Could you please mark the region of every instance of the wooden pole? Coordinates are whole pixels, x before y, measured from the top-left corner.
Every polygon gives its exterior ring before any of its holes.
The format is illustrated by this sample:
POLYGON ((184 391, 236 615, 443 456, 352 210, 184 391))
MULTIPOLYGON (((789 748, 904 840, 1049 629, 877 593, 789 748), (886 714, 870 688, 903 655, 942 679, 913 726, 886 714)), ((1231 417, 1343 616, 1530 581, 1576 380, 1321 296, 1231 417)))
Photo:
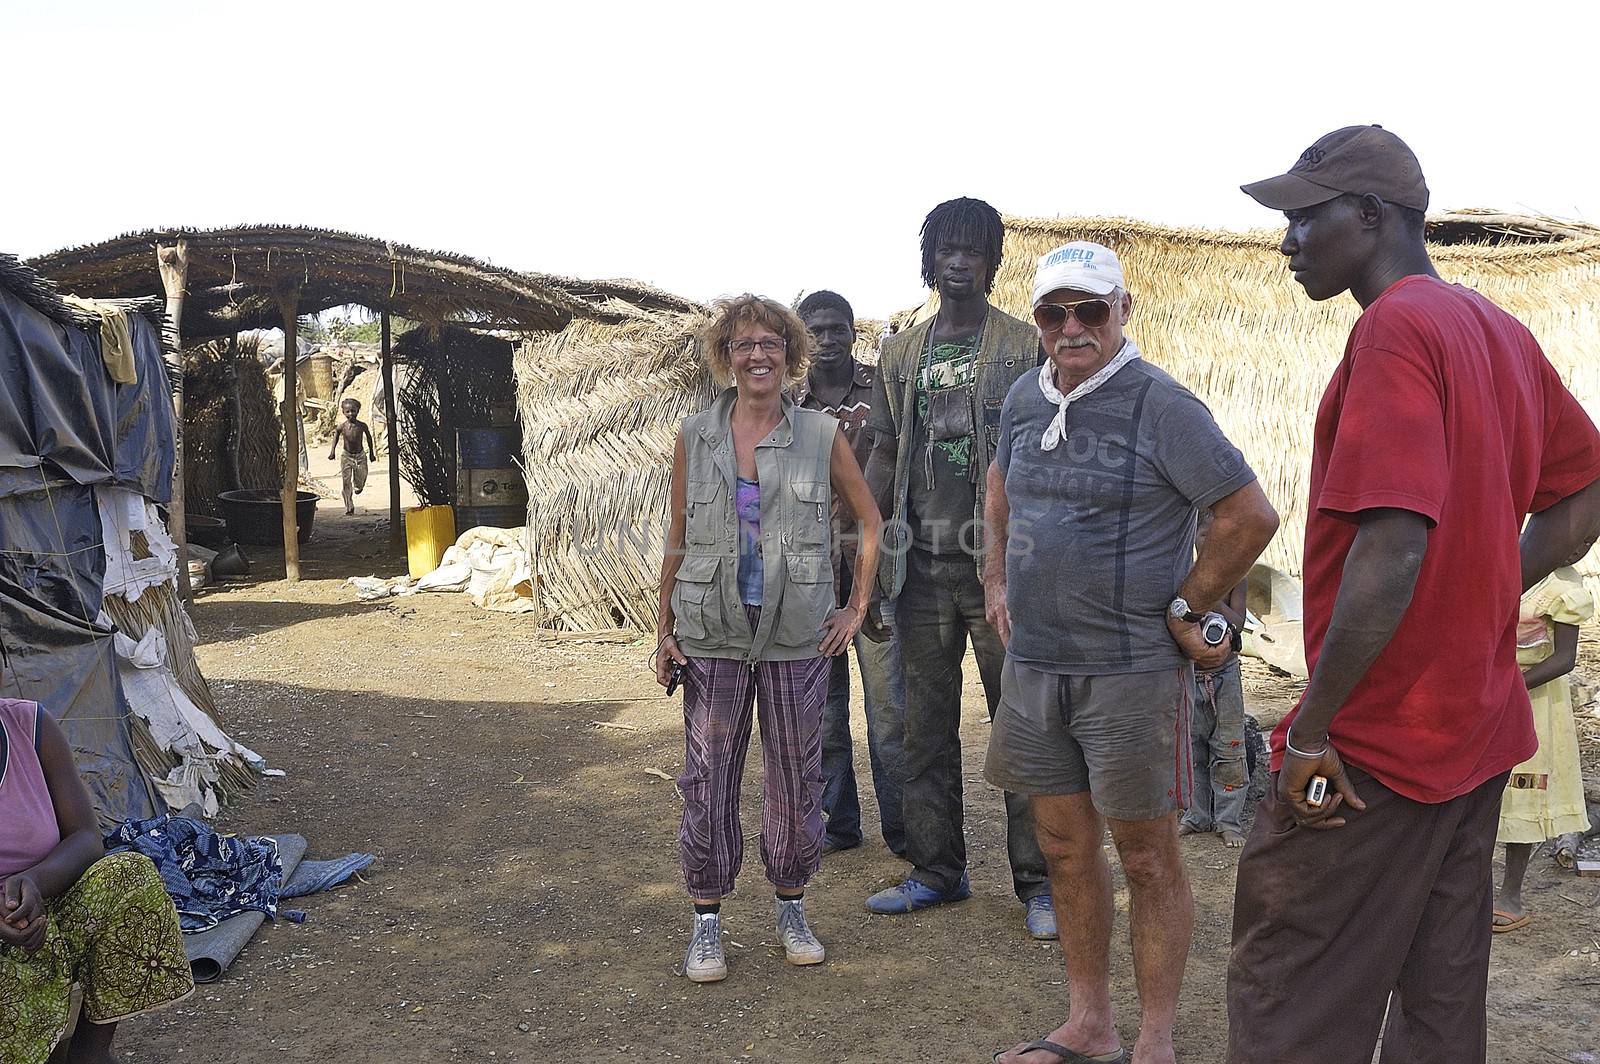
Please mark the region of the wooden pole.
POLYGON ((390 532, 391 544, 396 547, 403 545, 405 537, 401 515, 398 433, 391 340, 391 324, 389 310, 380 310, 381 367, 384 397, 384 414, 386 427, 390 510, 390 532))
POLYGON ((181 600, 188 601, 192 595, 188 565, 186 522, 184 441, 184 362, 182 354, 181 325, 186 284, 187 256, 187 241, 180 238, 175 244, 156 248, 157 261, 166 299, 166 315, 163 342, 174 411, 174 469, 171 500, 168 506, 169 532, 176 546, 177 589, 181 600))
POLYGON ((225 352, 228 361, 230 382, 228 409, 228 427, 224 444, 224 466, 227 490, 236 490, 244 487, 240 462, 240 451, 242 435, 243 405, 239 375, 239 351, 236 333, 226 339, 225 352))
POLYGON ((435 344, 437 363, 441 368, 438 384, 440 409, 439 432, 444 454, 446 470, 447 500, 445 505, 457 505, 461 502, 458 481, 458 460, 456 436, 456 405, 451 353, 447 350, 450 334, 446 333, 442 324, 432 323, 431 330, 435 344))
POLYGON ((285 578, 296 583, 300 578, 297 517, 296 513, 299 476, 299 400, 297 392, 297 335, 298 285, 293 280, 279 284, 276 292, 284 334, 283 378, 284 390, 282 413, 285 440, 282 495, 285 566, 285 578))

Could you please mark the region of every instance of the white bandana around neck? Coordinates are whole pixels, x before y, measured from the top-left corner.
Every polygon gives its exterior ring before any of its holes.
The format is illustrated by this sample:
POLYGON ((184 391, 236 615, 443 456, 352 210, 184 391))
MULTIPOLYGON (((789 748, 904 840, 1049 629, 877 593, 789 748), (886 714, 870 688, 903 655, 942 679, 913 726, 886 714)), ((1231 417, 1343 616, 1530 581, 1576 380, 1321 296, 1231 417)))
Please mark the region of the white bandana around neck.
POLYGON ((1066 416, 1069 405, 1095 391, 1130 362, 1139 358, 1141 354, 1131 338, 1124 338, 1123 346, 1112 360, 1064 396, 1053 381, 1054 362, 1048 358, 1039 369, 1039 386, 1046 400, 1057 406, 1057 413, 1042 434, 1040 446, 1043 452, 1054 451, 1066 434, 1066 416))

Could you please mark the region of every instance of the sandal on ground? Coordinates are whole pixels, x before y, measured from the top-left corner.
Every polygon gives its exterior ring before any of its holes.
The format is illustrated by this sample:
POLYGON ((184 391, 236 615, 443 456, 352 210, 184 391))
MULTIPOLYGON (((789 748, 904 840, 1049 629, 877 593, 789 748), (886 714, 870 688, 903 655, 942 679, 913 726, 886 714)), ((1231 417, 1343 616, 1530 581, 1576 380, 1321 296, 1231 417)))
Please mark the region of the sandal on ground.
POLYGON ((1491 926, 1493 933, 1504 933, 1513 931, 1526 926, 1531 922, 1531 915, 1526 913, 1519 917, 1514 914, 1497 908, 1493 910, 1493 918, 1506 920, 1506 923, 1491 922, 1491 926))
MULTIPOLYGON (((1036 1051, 1042 1051, 1054 1054, 1060 1058, 1060 1064, 1129 1064, 1131 1056, 1125 1048, 1120 1048, 1112 1053, 1095 1056, 1090 1056, 1042 1038, 1030 1043, 1020 1051, 1024 1054, 1036 1051)), ((1000 1057, 1011 1050, 1000 1050, 993 1055, 992 1061, 998 1062, 1000 1057)))

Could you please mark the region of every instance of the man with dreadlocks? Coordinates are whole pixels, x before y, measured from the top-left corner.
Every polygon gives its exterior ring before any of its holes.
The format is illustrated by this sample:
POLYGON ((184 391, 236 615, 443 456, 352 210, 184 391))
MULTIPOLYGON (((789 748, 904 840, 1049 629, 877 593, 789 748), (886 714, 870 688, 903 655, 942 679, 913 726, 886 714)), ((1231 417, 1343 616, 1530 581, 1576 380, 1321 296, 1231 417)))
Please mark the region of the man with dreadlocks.
MULTIPOLYGON (((992 719, 998 702, 1005 648, 986 618, 982 581, 985 472, 991 460, 1003 402, 1012 382, 1039 365, 1038 334, 1032 325, 1005 314, 987 301, 1002 257, 1003 226, 997 210, 981 200, 961 198, 941 203, 928 214, 921 231, 923 281, 939 295, 939 309, 931 319, 885 338, 868 424, 876 437, 866 473, 887 521, 880 581, 884 595, 896 601, 895 619, 906 678, 903 748, 906 855, 915 868, 904 882, 870 896, 866 906, 875 913, 904 913, 969 896, 963 823, 960 724, 963 656, 971 638, 992 719)), ((1026 797, 1006 793, 1008 848, 1015 892, 1025 907, 1025 929, 1036 939, 1055 939, 1057 932, 1047 875, 1026 797)))

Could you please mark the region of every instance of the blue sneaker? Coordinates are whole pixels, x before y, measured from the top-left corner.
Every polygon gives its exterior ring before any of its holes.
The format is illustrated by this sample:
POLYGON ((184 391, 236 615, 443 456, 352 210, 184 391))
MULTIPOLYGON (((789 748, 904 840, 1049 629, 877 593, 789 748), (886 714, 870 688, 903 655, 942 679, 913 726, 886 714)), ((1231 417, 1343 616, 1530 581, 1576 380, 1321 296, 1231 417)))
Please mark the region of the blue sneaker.
POLYGON ((1053 897, 1047 892, 1029 899, 1025 903, 1025 929, 1032 939, 1043 941, 1055 940, 1059 937, 1053 905, 1053 897))
POLYGON ((935 905, 962 900, 970 896, 970 885, 965 872, 955 888, 946 893, 941 893, 910 876, 901 884, 875 893, 867 899, 866 906, 870 912, 882 914, 909 913, 935 905))

